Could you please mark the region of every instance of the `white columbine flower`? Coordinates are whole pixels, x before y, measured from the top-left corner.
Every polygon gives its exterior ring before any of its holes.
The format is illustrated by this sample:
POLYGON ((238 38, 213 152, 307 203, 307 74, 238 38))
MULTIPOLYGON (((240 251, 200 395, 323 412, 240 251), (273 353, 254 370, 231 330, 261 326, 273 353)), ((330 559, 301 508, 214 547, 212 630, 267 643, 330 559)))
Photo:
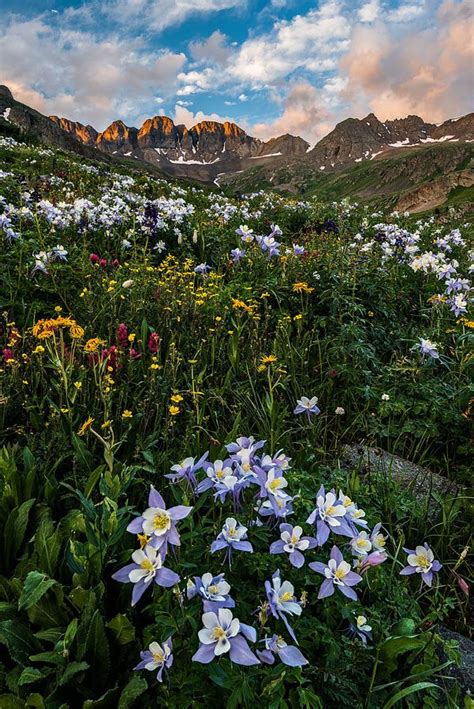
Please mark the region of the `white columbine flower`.
POLYGON ((228 638, 236 637, 240 630, 240 623, 239 619, 233 617, 232 612, 228 609, 220 608, 217 615, 213 612, 203 613, 202 620, 204 627, 198 632, 199 641, 205 645, 210 645, 215 644, 214 655, 218 656, 229 652, 231 646, 228 638))
POLYGON ((357 629, 363 632, 369 632, 373 629, 372 628, 371 626, 367 624, 367 620, 365 616, 361 615, 360 615, 356 617, 357 629))
POLYGON ((222 535, 225 540, 229 542, 235 541, 239 541, 247 534, 248 528, 242 525, 233 518, 227 518, 223 527, 222 531, 222 535))
POLYGON ((132 555, 132 559, 134 563, 139 565, 140 568, 130 571, 129 576, 130 582, 135 583, 141 580, 147 583, 151 581, 155 577, 156 573, 162 566, 161 556, 151 545, 147 545, 144 550, 135 550, 132 555))
POLYGON ((300 539, 303 532, 302 528, 299 526, 294 526, 291 534, 289 531, 283 531, 280 536, 282 541, 286 542, 285 543, 283 548, 285 552, 292 553, 296 549, 301 551, 305 551, 309 546, 310 540, 300 539))
POLYGON ((360 556, 365 556, 371 551, 372 545, 371 541, 367 532, 365 531, 360 531, 357 536, 353 538, 350 542, 350 544, 354 552, 355 553, 360 556))
POLYGON ((335 414, 339 416, 344 415, 345 413, 345 409, 342 407, 337 407, 335 410, 335 414))
POLYGON ((317 497, 316 503, 319 513, 320 519, 328 524, 332 527, 340 526, 340 521, 336 518, 340 517, 344 517, 346 513, 346 509, 344 504, 336 504, 336 495, 332 492, 328 492, 325 496, 321 495, 317 497))
POLYGON ((407 558, 408 565, 415 568, 416 572, 421 573, 426 573, 430 571, 434 560, 434 556, 433 552, 430 548, 426 549, 425 547, 420 545, 415 548, 415 554, 409 554, 407 558))

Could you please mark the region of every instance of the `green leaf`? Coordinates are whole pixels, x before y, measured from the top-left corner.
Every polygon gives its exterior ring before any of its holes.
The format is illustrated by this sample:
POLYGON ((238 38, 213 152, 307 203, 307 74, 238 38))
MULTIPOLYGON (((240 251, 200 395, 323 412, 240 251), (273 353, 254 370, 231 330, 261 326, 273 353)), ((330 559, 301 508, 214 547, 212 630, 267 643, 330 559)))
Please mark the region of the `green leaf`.
POLYGON ((82 662, 72 662, 67 665, 58 682, 59 686, 62 686, 68 683, 75 675, 88 669, 90 665, 84 661, 82 662))
POLYGON ((128 709, 133 706, 135 700, 148 689, 148 685, 146 681, 143 677, 136 675, 132 677, 132 678, 122 691, 119 702, 118 709, 128 709))
POLYGON ((410 651, 424 648, 425 642, 421 637, 405 636, 403 637, 390 637, 382 644, 380 654, 380 659, 385 669, 390 673, 396 670, 397 666, 397 660, 398 656, 410 651))
POLYGON ((422 690, 430 688, 438 688, 436 684, 429 682, 421 682, 416 684, 399 691, 393 696, 384 704, 383 709, 389 709, 402 699, 409 695, 422 690))
POLYGON ((61 534, 59 529, 54 530, 54 525, 51 519, 44 515, 35 534, 34 546, 38 559, 38 568, 51 576, 55 573, 56 568, 61 545, 61 534))
POLYGON ((24 701, 14 695, 10 694, 2 694, 0 697, 0 707, 3 709, 24 709, 24 701))
POLYGON ((20 677, 18 681, 18 686, 29 684, 38 680, 43 679, 44 675, 42 671, 32 667, 26 667, 22 672, 20 677))
POLYGON ((134 627, 127 617, 123 614, 119 614, 107 623, 107 627, 113 630, 117 641, 120 645, 124 645, 134 640, 135 638, 135 631, 134 627))
POLYGON ((14 536, 13 547, 13 552, 16 553, 22 545, 28 522, 30 511, 36 500, 33 498, 22 503, 18 509, 13 532, 14 536))
POLYGON ((51 579, 41 572, 35 571, 30 571, 25 580, 22 592, 20 597, 18 606, 20 610, 28 609, 40 600, 45 593, 57 582, 53 579, 51 579))
POLYGON ((99 610, 96 610, 92 618, 86 640, 84 658, 86 658, 92 669, 89 675, 91 684, 97 687, 105 687, 110 667, 110 659, 108 642, 102 617, 99 610))
POLYGON ((41 650, 40 644, 28 628, 20 623, 16 620, 8 620, 0 622, 0 642, 6 645, 13 660, 24 666, 28 665, 29 656, 41 650))
POLYGON ((45 705, 42 696, 38 693, 33 693, 29 695, 29 696, 26 702, 26 707, 32 707, 36 709, 44 709, 45 705))

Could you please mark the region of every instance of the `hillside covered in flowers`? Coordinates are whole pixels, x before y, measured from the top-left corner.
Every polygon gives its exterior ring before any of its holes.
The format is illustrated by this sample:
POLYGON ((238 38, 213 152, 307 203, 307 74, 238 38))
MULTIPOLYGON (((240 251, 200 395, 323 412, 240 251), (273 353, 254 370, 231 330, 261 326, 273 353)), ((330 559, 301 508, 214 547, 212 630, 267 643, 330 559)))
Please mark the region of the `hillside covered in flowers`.
POLYGON ((467 212, 412 217, 342 202, 289 199, 270 192, 233 195, 86 160, 69 154, 0 137, 0 315, 0 530, 4 547, 0 560, 0 707, 60 709, 67 707, 201 707, 215 702, 232 708, 259 704, 272 709, 328 707, 462 707, 462 690, 451 674, 459 659, 455 642, 442 640, 440 626, 465 631, 469 588, 468 530, 471 523, 469 430, 472 417, 472 226, 467 212), (451 494, 424 494, 386 475, 343 464, 343 448, 356 443, 387 451, 433 471, 449 483, 451 494))

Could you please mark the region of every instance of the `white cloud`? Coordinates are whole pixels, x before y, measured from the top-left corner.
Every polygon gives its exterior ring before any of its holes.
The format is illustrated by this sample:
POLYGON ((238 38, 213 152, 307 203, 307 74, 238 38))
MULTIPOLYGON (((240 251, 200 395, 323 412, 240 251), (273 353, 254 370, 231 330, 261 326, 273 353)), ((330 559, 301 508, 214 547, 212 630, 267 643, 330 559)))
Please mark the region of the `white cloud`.
POLYGON ((243 93, 238 96, 238 100, 241 102, 246 102, 248 100, 248 96, 245 94, 243 93))
POLYGON ((388 19, 393 22, 400 23, 407 23, 412 21, 424 14, 425 10, 425 5, 424 0, 420 0, 419 2, 408 2, 402 4, 397 8, 388 13, 388 19))
POLYGON ((101 9, 114 21, 124 26, 136 25, 150 29, 160 31, 168 27, 181 24, 190 17, 195 15, 212 13, 233 8, 244 8, 247 0, 109 0, 101 9))
POLYGON ((147 108, 157 92, 173 94, 176 80, 186 60, 185 55, 164 51, 145 51, 140 40, 119 39, 115 37, 100 39, 89 33, 58 27, 52 28, 41 19, 23 21, 13 18, 9 24, 4 25, 0 31, 0 74, 16 98, 47 114, 57 113, 82 122, 93 123, 99 130, 118 117, 132 120, 147 108))
POLYGON ((194 113, 185 107, 177 104, 174 111, 174 122, 177 124, 184 124, 188 129, 200 122, 205 121, 215 121, 219 122, 232 121, 231 118, 221 116, 220 114, 214 113, 208 114, 202 111, 198 111, 194 113))
POLYGON ((370 23, 374 21, 378 18, 381 9, 379 0, 368 0, 358 11, 358 17, 360 21, 366 23, 370 23))
POLYGON ((190 42, 189 47, 192 57, 198 62, 204 61, 209 64, 223 65, 229 59, 233 51, 227 44, 227 36, 218 30, 210 35, 204 42, 190 42))

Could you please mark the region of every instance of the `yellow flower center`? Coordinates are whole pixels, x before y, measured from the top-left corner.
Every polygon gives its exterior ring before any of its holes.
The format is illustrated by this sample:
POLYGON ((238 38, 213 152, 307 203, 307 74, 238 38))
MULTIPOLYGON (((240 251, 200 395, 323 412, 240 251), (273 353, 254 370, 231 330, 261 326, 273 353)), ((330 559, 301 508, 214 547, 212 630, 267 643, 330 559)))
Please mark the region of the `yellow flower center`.
POLYGON ((213 639, 217 640, 221 640, 225 636, 225 632, 222 627, 218 626, 213 629, 212 633, 213 639))
POLYGON ((153 568, 153 563, 147 558, 143 560, 140 565, 141 567, 142 568, 148 571, 151 571, 153 568))
POLYGON ((416 558, 417 565, 423 568, 427 568, 429 565, 428 559, 423 555, 417 555, 416 558))
POLYGON ((275 478, 275 479, 271 481, 268 485, 269 489, 273 491, 277 489, 281 486, 281 478, 275 478))
POLYGON ((334 514, 335 510, 335 507, 333 506, 331 506, 327 508, 326 513, 327 514, 329 515, 334 514))
POLYGON ((346 575, 344 570, 340 568, 338 568, 335 573, 335 577, 338 579, 342 579, 346 575))
POLYGON ((155 652, 157 653, 153 653, 153 660, 158 663, 162 663, 164 660, 164 654, 160 651, 155 652))
POLYGON ((158 513, 154 518, 153 523, 155 531, 156 530, 161 531, 167 528, 169 522, 169 518, 167 514, 165 513, 158 513))
POLYGON ((292 600, 293 596, 292 592, 288 591, 283 594, 282 593, 281 600, 283 602, 287 602, 292 600))
POLYGON ((217 585, 214 584, 208 587, 208 592, 212 594, 217 594, 218 590, 218 589, 217 585))

